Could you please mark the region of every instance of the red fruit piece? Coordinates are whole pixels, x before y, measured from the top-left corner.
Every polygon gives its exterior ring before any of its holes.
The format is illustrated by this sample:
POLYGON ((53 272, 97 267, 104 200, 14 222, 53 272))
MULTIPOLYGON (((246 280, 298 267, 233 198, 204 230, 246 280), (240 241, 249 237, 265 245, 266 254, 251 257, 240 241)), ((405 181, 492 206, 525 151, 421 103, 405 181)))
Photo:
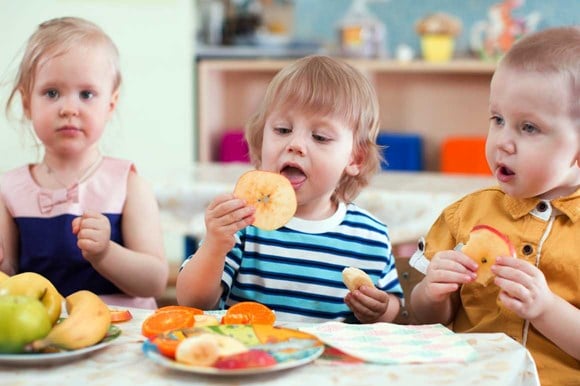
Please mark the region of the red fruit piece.
POLYGON ((268 367, 276 364, 277 363, 274 357, 265 351, 253 349, 242 353, 232 355, 219 358, 214 365, 215 368, 229 370, 251 368, 268 367))

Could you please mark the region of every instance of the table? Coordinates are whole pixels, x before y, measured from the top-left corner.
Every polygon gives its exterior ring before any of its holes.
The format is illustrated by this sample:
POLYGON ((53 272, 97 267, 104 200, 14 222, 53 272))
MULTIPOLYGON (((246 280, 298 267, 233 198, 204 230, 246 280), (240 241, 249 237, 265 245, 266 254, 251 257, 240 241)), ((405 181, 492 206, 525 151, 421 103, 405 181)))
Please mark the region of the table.
POLYGON ((140 333, 141 322, 153 311, 140 309, 130 309, 134 317, 131 321, 118 324, 123 334, 109 346, 86 357, 66 364, 45 367, 35 366, 20 367, 0 366, 0 382, 3 386, 14 385, 107 385, 209 385, 243 385, 302 386, 306 385, 327 386, 355 385, 365 386, 390 385, 441 385, 532 386, 539 385, 533 360, 526 349, 502 333, 464 335, 478 352, 478 359, 468 363, 453 363, 447 364, 390 366, 366 364, 344 364, 321 358, 305 366, 273 373, 232 378, 200 375, 174 371, 157 365, 144 356, 141 351, 144 338, 140 333))
MULTIPOLYGON (((419 237, 423 236, 440 213, 446 206, 468 193, 495 184, 495 179, 490 176, 447 174, 428 172, 389 172, 378 173, 355 200, 358 205, 368 210, 389 226, 392 244, 416 243, 419 237)), ((251 169, 251 165, 239 163, 198 163, 186 169, 169 172, 155 181, 156 196, 160 206, 164 228, 166 230, 200 238, 205 234, 204 214, 205 208, 216 195, 227 192, 232 192, 237 178, 244 172, 251 169)))

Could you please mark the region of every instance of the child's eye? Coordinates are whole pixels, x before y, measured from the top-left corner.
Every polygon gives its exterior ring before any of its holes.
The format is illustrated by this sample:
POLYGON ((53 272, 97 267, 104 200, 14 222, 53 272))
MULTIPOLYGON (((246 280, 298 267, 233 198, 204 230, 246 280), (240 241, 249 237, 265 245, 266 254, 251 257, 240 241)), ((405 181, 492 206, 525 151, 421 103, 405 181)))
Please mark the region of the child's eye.
POLYGON ((81 91, 80 94, 81 99, 90 99, 94 97, 94 93, 92 91, 84 90, 85 91, 81 91))
POLYGON ((522 127, 522 131, 526 133, 532 134, 538 131, 539 131, 539 129, 533 125, 528 123, 524 123, 522 127))
POLYGON ((322 135, 317 134, 313 134, 312 137, 313 137, 315 141, 320 142, 328 142, 330 139, 322 135))
POLYGON ((53 99, 54 99, 58 98, 59 94, 57 90, 53 89, 48 89, 50 90, 45 91, 45 95, 50 98, 53 99))
POLYGON ((504 121, 502 117, 495 115, 494 115, 490 117, 490 121, 494 124, 498 126, 502 126, 504 123, 504 121))
POLYGON ((274 131, 280 134, 287 134, 291 132, 291 129, 283 127, 276 127, 275 126, 274 131))

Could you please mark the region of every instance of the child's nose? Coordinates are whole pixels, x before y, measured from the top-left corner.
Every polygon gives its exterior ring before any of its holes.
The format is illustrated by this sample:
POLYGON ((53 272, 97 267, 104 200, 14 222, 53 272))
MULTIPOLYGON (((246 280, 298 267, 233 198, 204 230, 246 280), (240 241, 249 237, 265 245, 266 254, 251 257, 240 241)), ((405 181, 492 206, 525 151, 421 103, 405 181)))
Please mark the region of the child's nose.
POLYGON ((61 116, 74 116, 78 115, 78 103, 75 99, 75 98, 68 97, 66 98, 61 98, 62 104, 59 112, 61 116))
POLYGON ((306 148, 304 139, 297 135, 294 135, 290 140, 287 146, 287 150, 292 153, 296 153, 300 155, 305 155, 306 151, 306 148))
POLYGON ((515 144, 514 139, 512 135, 512 130, 505 129, 500 131, 497 136, 496 140, 496 144, 499 149, 507 153, 513 153, 515 150, 515 144))

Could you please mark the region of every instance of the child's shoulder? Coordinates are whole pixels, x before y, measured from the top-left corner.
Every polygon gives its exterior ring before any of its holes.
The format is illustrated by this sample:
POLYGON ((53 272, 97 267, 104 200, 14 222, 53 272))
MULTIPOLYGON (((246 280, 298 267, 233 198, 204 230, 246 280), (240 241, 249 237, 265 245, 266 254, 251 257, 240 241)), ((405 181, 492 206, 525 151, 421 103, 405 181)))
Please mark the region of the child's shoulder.
POLYGON ((455 217, 461 217, 466 213, 472 214, 480 211, 497 210, 503 207, 502 203, 506 195, 498 186, 490 186, 492 187, 483 188, 469 193, 460 198, 446 207, 441 215, 446 218, 455 217))
POLYGON ((375 215, 368 210, 361 207, 354 203, 347 203, 346 206, 345 220, 352 222, 371 224, 376 227, 383 228, 387 228, 386 224, 375 215))

